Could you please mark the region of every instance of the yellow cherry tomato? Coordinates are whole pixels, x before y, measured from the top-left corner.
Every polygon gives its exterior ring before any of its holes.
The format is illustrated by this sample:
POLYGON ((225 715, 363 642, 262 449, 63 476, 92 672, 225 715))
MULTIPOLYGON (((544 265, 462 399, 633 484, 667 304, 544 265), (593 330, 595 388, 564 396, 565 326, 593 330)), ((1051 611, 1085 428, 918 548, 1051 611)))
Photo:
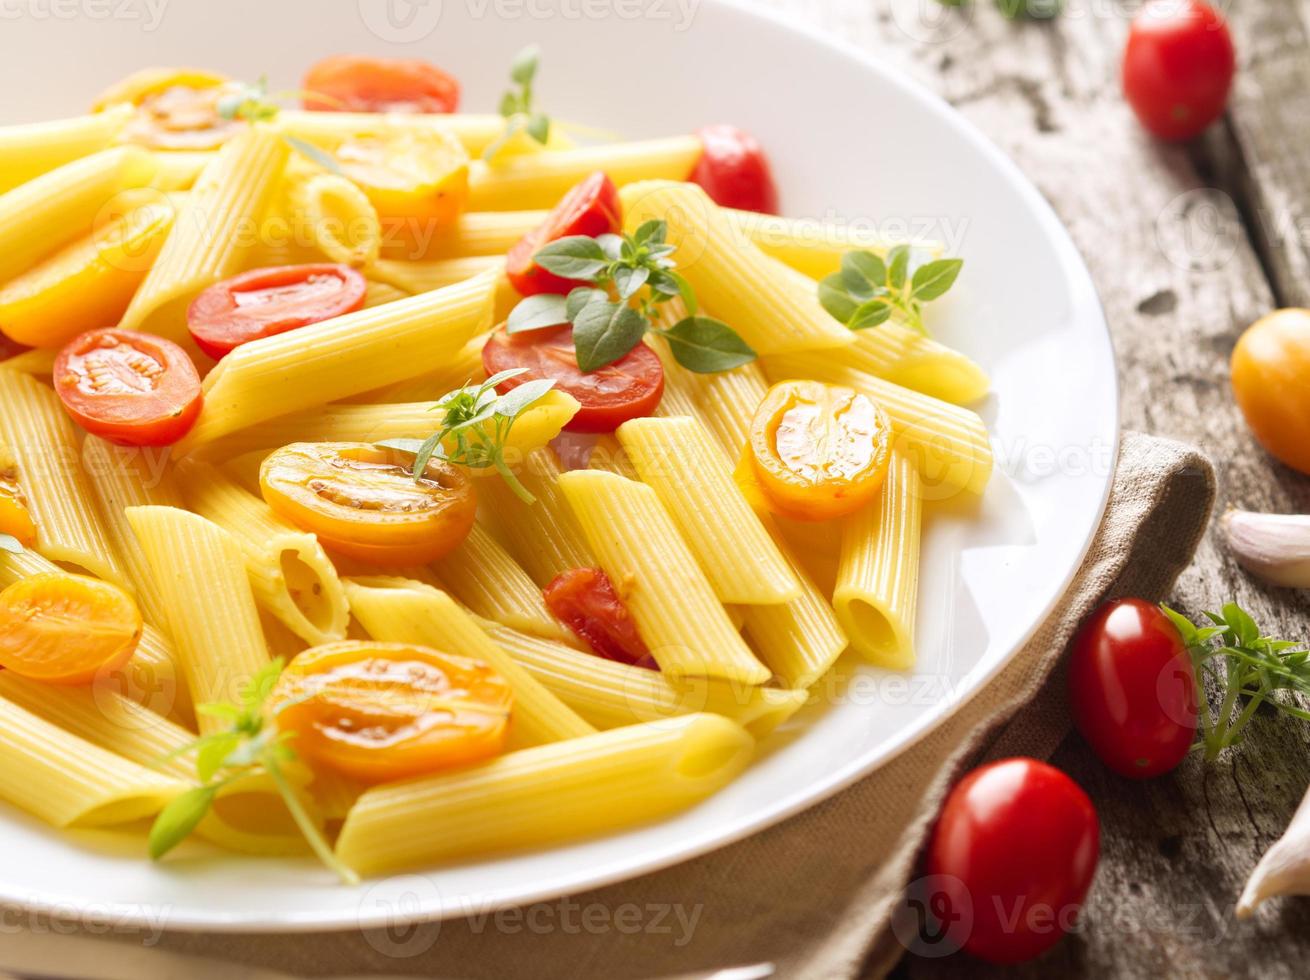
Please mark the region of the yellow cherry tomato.
POLYGON ((370 784, 417 776, 486 759, 504 750, 513 699, 509 684, 495 669, 480 661, 410 644, 345 641, 310 649, 296 656, 283 672, 270 699, 270 710, 279 730, 294 733, 294 749, 312 765, 319 764, 370 784))
POLYGON ((1304 473, 1310 473, 1310 309, 1291 308, 1275 311, 1257 321, 1241 337, 1233 352, 1231 363, 1232 384, 1236 399, 1251 430, 1264 448, 1285 464, 1304 473))
POLYGON ((412 456, 364 443, 296 443, 273 452, 263 462, 259 479, 264 499, 275 512, 297 526, 316 534, 323 545, 344 555, 379 566, 402 566, 432 562, 460 546, 474 524, 478 504, 471 479, 461 468, 433 459, 421 479, 416 481, 411 474, 412 456))
POLYGON ((97 111, 120 103, 137 107, 137 116, 126 126, 123 136, 128 140, 157 150, 209 150, 219 147, 245 124, 240 121, 221 118, 217 102, 234 87, 225 76, 203 70, 186 68, 150 68, 133 73, 100 95, 93 106, 97 111))
POLYGON ((33 546, 36 540, 37 528, 26 498, 19 483, 16 461, 6 448, 0 446, 0 532, 12 536, 27 548, 33 546))
POLYGON ((891 426, 885 413, 870 398, 851 389, 814 381, 785 381, 771 388, 757 409, 750 428, 750 448, 759 489, 775 512, 800 520, 823 521, 845 516, 861 508, 878 493, 885 477, 890 457, 891 426))

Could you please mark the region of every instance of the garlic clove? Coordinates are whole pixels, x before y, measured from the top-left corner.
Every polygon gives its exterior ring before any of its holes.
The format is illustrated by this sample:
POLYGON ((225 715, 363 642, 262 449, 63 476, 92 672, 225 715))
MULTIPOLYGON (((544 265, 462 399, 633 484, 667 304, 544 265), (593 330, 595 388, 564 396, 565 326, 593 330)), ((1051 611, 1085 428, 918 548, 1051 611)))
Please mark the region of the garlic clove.
POLYGON ((1256 907, 1268 898, 1284 895, 1310 895, 1310 792, 1306 793, 1284 834, 1263 856, 1249 878, 1237 904, 1236 913, 1239 918, 1248 918, 1253 914, 1256 907))
POLYGON ((1310 515, 1287 515, 1231 510, 1222 517, 1221 522, 1229 547, 1239 564, 1256 577, 1275 585, 1297 588, 1310 588, 1310 515))

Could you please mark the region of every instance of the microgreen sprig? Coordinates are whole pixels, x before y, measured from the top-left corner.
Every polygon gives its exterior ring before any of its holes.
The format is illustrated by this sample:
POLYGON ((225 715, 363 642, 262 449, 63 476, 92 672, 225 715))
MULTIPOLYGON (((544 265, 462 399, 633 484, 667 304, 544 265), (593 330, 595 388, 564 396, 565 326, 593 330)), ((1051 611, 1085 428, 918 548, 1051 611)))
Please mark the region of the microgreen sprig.
MULTIPOLYGON (((255 83, 239 83, 219 99, 216 106, 218 115, 225 120, 236 120, 252 123, 271 121, 281 112, 281 100, 304 95, 312 95, 318 99, 327 99, 325 95, 289 90, 270 92, 266 76, 261 76, 255 83)), ((330 154, 318 147, 299 138, 283 134, 282 139, 296 151, 338 176, 345 176, 340 166, 330 154)))
POLYGON ((1225 748, 1241 741, 1246 726, 1261 704, 1268 704, 1290 716, 1310 721, 1310 713, 1285 699, 1274 697, 1278 690, 1310 695, 1310 652, 1295 642, 1262 635, 1253 618, 1235 603, 1227 603, 1220 612, 1205 612, 1212 625, 1198 627, 1184 616, 1166 606, 1160 606, 1180 632, 1189 652, 1203 703, 1199 719, 1202 738, 1198 744, 1209 762, 1225 748), (1212 711, 1204 701, 1204 680, 1214 681, 1223 693, 1218 709, 1212 711))
POLYGON ((360 878, 337 858, 286 776, 286 767, 296 761, 296 754, 288 743, 293 734, 279 731, 266 712, 266 704, 286 663, 279 657, 257 672, 242 690, 238 704, 214 703, 197 705, 196 712, 225 721, 229 727, 198 738, 168 757, 195 754, 197 785, 172 800, 159 814, 149 832, 148 847, 151 858, 158 860, 184 840, 200 824, 223 788, 237 780, 263 771, 271 778, 296 824, 319 859, 347 884, 357 884, 360 878))
POLYGON ((502 394, 497 394, 496 385, 527 372, 525 367, 498 372, 479 385, 471 385, 449 392, 435 403, 431 410, 441 413, 441 427, 425 440, 397 439, 382 441, 379 445, 415 455, 412 471, 415 480, 420 480, 433 458, 475 469, 494 468, 519 498, 530 505, 536 499, 519 481, 505 459, 506 440, 516 420, 554 386, 553 379, 538 379, 527 381, 502 394))
POLYGON ((567 296, 538 294, 522 300, 510 314, 506 328, 509 334, 571 323, 577 363, 582 372, 593 372, 629 353, 648 332, 666 339, 677 362, 695 373, 709 373, 728 370, 755 359, 755 352, 735 331, 717 319, 697 315, 697 298, 689 282, 675 267, 676 246, 666 242, 667 224, 659 219, 644 222, 633 235, 569 236, 549 244, 534 254, 534 263, 552 274, 590 284, 573 289, 567 296), (681 297, 689 315, 669 328, 654 326, 658 305, 681 297))
POLYGON ((4 533, 0 533, 0 550, 14 554, 22 554, 25 550, 21 542, 16 538, 11 535, 4 533))
POLYGON ((819 284, 818 293, 821 304, 832 316, 853 330, 867 329, 884 323, 895 313, 908 325, 922 333, 927 333, 922 318, 922 304, 944 295, 954 283, 962 267, 961 259, 941 259, 915 264, 917 256, 909 246, 902 244, 890 249, 886 261, 871 251, 851 251, 842 256, 840 272, 825 277, 819 284))
POLYGON ((533 85, 540 61, 540 48, 534 44, 519 51, 511 65, 510 75, 513 87, 505 92, 500 102, 499 114, 507 120, 504 132, 484 150, 483 159, 490 161, 518 132, 524 132, 540 145, 546 146, 549 136, 551 122, 548 116, 533 107, 533 85))

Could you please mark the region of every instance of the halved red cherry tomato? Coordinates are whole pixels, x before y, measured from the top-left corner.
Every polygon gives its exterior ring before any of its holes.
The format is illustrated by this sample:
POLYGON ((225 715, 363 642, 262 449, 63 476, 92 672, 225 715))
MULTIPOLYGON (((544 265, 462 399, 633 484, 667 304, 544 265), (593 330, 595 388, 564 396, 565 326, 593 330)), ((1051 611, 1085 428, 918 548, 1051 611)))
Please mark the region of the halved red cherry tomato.
POLYGON ((1126 98, 1144 127, 1164 140, 1185 140, 1198 134, 1223 113, 1235 70, 1235 51, 1224 15, 1199 0, 1152 0, 1144 5, 1133 19, 1122 67, 1122 82, 1126 98))
POLYGON ((1011 964, 1031 959, 1055 944, 1075 924, 1095 872, 1099 854, 1099 821, 1090 799, 1066 774, 1032 758, 1010 758, 979 767, 958 783, 947 797, 928 847, 926 870, 937 894, 933 905, 948 942, 992 963, 1011 964))
POLYGON ((621 207, 617 188, 605 173, 598 170, 573 187, 560 201, 542 224, 524 236, 507 254, 506 275, 516 290, 525 296, 542 293, 565 295, 573 289, 586 283, 562 278, 546 271, 535 264, 533 258, 536 252, 549 243, 565 237, 579 235, 593 237, 620 231, 622 226, 621 207))
POLYGON ((773 386, 758 407, 750 428, 750 448, 759 487, 774 511, 799 520, 824 521, 851 514, 872 500, 883 484, 890 460, 890 423, 884 411, 869 398, 849 388, 812 381, 786 381, 773 386))
POLYGON ((512 694, 509 684, 497 671, 480 661, 410 644, 345 641, 313 648, 296 656, 282 672, 269 703, 279 731, 295 733, 294 749, 312 764, 320 764, 370 784, 412 777, 475 762, 498 754, 504 747, 510 721, 512 694))
POLYGON ((318 93, 323 99, 307 94, 303 101, 305 109, 324 111, 391 112, 412 113, 454 113, 458 107, 461 87, 456 79, 430 63, 417 59, 380 58, 358 55, 339 55, 323 59, 311 67, 304 78, 303 87, 307 93, 318 93))
POLYGON ((254 269, 218 283, 202 291, 190 305, 187 315, 188 327, 198 346, 211 357, 220 359, 242 344, 329 319, 362 308, 368 283, 362 274, 346 265, 325 263, 271 267, 254 269))
POLYGON ((152 335, 115 329, 103 329, 82 334, 69 343, 57 357, 53 372, 53 382, 68 414, 86 431, 122 445, 161 446, 174 444, 190 430, 202 408, 202 383, 193 363, 182 348, 168 340, 152 335))
POLYGON ((654 669, 658 666, 641 637, 628 609, 603 570, 592 568, 573 568, 560 573, 543 590, 545 602, 551 612, 587 643, 598 656, 626 664, 654 669))
POLYGON ((423 564, 446 555, 461 544, 473 526, 478 506, 472 481, 463 469, 434 459, 417 482, 411 474, 412 456, 365 443, 296 443, 277 450, 263 461, 260 476, 261 492, 267 504, 284 519, 317 535, 324 546, 367 563, 388 566, 423 564))
POLYGON ((720 124, 701 128, 697 133, 703 145, 703 152, 689 180, 701 186, 715 203, 723 207, 774 214, 778 213, 778 195, 767 157, 753 136, 730 125, 720 124))
POLYGON ((1172 770, 1184 759, 1195 739, 1198 708, 1196 685, 1190 657, 1179 631, 1157 606, 1139 599, 1120 599, 1102 604, 1081 628, 1072 646, 1068 668, 1069 693, 1074 723, 1103 762, 1114 771, 1129 778, 1148 778, 1172 770))
POLYGON ((503 394, 527 381, 544 378, 554 379, 557 387, 579 401, 580 409, 563 429, 575 432, 610 432, 629 419, 650 415, 658 405, 664 391, 664 371, 658 358, 645 344, 640 344, 620 359, 594 372, 584 373, 578 368, 571 327, 561 327, 510 335, 502 329, 492 333, 482 351, 483 364, 488 375, 515 368, 526 368, 527 372, 501 383, 497 389, 503 394))

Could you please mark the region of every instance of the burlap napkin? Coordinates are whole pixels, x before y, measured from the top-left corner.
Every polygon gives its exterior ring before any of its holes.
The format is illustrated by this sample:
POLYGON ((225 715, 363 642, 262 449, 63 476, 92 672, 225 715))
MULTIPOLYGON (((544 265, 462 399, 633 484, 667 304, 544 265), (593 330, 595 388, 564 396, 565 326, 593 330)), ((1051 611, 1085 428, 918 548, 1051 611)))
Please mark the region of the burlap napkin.
MULTIPOLYGON (((1109 509, 1086 560, 1056 613, 995 679, 924 740, 846 792, 769 830, 710 855, 643 878, 519 911, 394 930, 286 937, 165 934, 159 948, 307 975, 407 975, 433 977, 643 978, 683 976, 767 963, 779 977, 834 978, 882 974, 916 941, 914 930, 890 926, 942 797, 962 770, 985 756, 1049 756, 1069 729, 1062 679, 1056 676, 1061 653, 1079 622, 1105 595, 1128 594, 1161 599, 1190 559, 1207 522, 1214 495, 1213 470, 1204 455, 1177 443, 1133 433, 1124 437, 1109 509)), ((734 976, 768 975, 764 968, 734 976)))

